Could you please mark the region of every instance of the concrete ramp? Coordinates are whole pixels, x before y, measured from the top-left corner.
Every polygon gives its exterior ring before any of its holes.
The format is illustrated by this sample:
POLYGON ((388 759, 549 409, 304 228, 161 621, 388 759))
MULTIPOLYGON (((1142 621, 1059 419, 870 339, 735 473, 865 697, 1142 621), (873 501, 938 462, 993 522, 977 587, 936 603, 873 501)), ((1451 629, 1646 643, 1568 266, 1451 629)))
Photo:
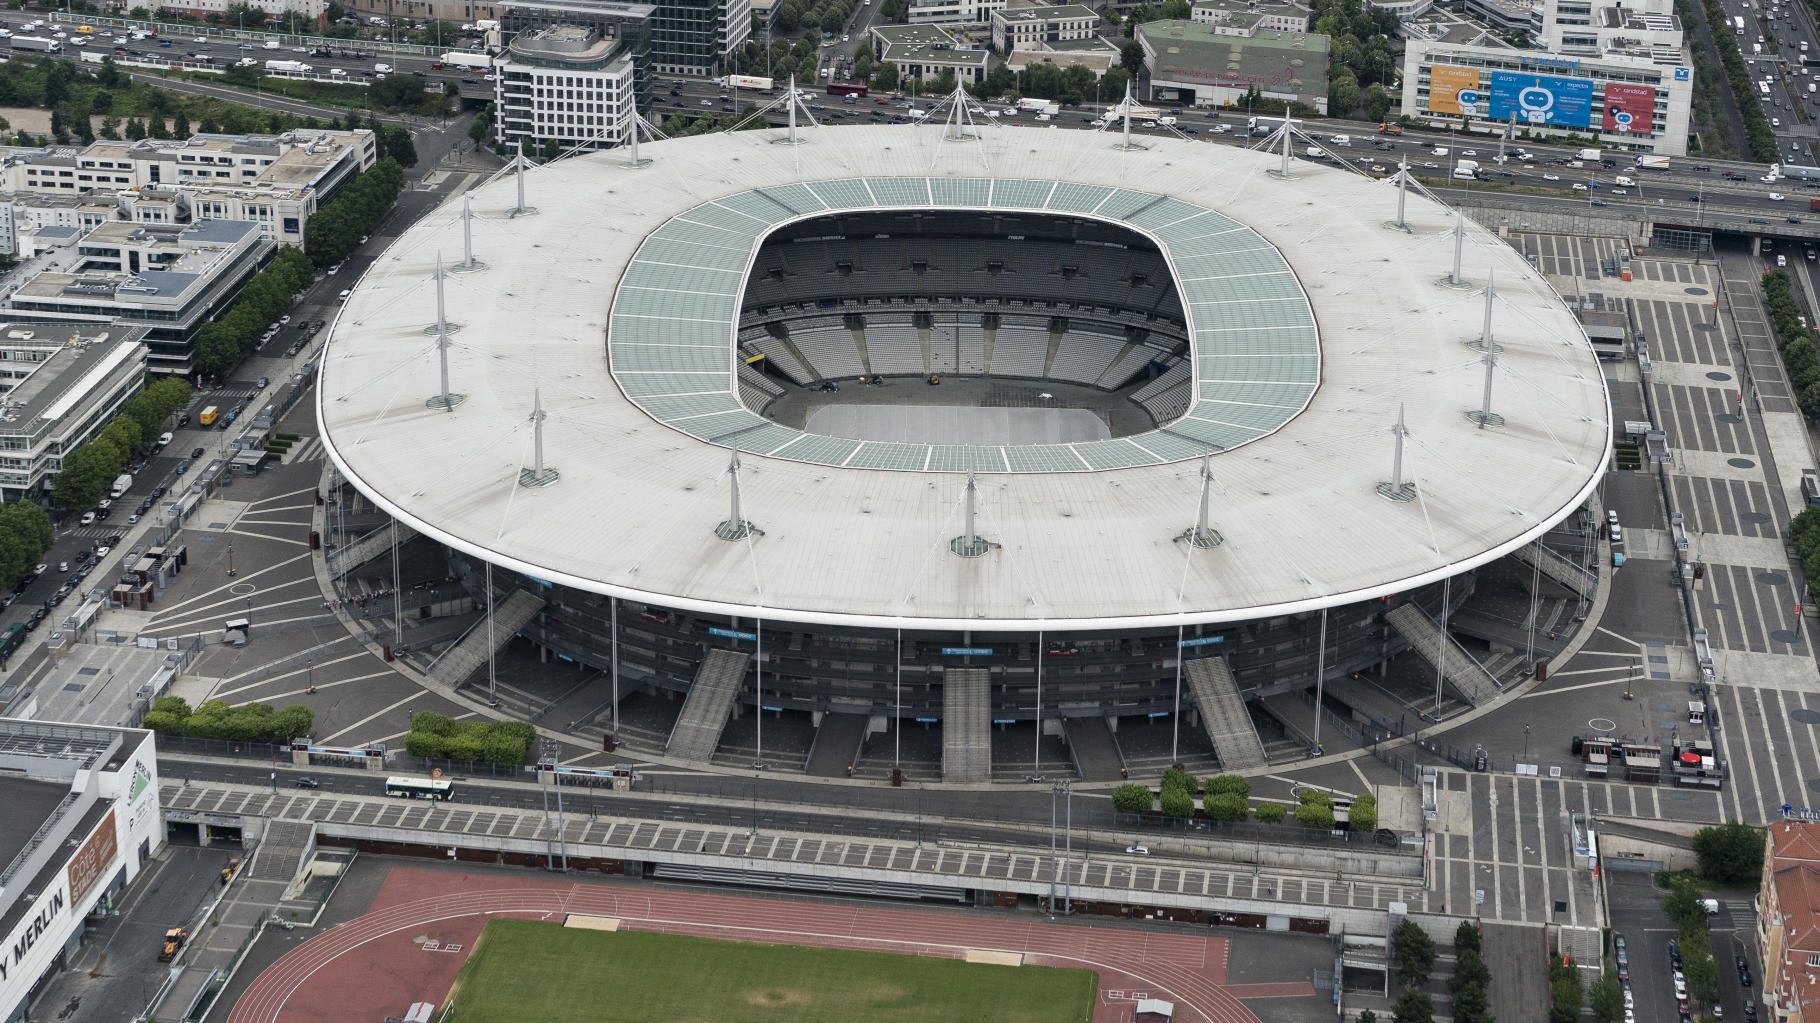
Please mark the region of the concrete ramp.
POLYGON ((1066 738, 1077 772, 1083 781, 1104 781, 1121 779, 1124 765, 1123 757, 1112 732, 1104 717, 1095 716, 1063 719, 1066 738))
POLYGON ((865 737, 869 718, 866 714, 839 713, 829 712, 824 714, 815 735, 806 769, 809 775, 817 777, 846 777, 848 768, 856 762, 865 737))
POLYGON ((1544 928, 1540 925, 1485 921, 1481 925, 1482 958, 1491 975, 1488 991, 1491 1012, 1500 1023, 1547 1023, 1550 1000, 1547 967, 1549 949, 1544 928))
POLYGON ((988 670, 980 668, 949 668, 944 673, 943 715, 942 722, 943 746, 943 781, 951 783, 983 783, 991 780, 990 722, 990 683, 988 670))
POLYGON ((514 590, 494 611, 494 621, 490 631, 484 614, 468 629, 466 633, 432 662, 426 674, 432 681, 451 688, 457 687, 487 663, 488 656, 507 643, 542 610, 546 601, 524 590, 514 590), (489 634, 496 645, 488 646, 489 634))
POLYGON ((280 882, 288 887, 294 881, 315 850, 316 822, 304 820, 271 819, 267 822, 257 855, 247 869, 250 879, 280 882))
MULTIPOLYGON (((393 546, 394 532, 391 525, 387 524, 332 552, 327 557, 327 565, 331 575, 339 577, 362 565, 389 554, 393 546)), ((401 522, 396 526, 396 541, 400 546, 418 535, 414 529, 401 522)))
POLYGON ((1264 750, 1244 701, 1238 691, 1236 682, 1224 657, 1199 657, 1184 661, 1183 670, 1195 702, 1200 711, 1203 725, 1225 770, 1244 770, 1266 766, 1264 750))
POLYGON ((1498 682, 1470 653, 1442 631, 1441 627, 1414 603, 1406 603, 1386 613, 1385 620, 1392 628, 1409 641, 1413 649, 1431 664, 1443 668, 1443 678, 1469 703, 1478 705, 1497 697, 1499 690, 1498 682))
POLYGON ((1596 589, 1597 579, 1595 573, 1546 546, 1530 543, 1520 548, 1511 555, 1521 564, 1532 569, 1539 567, 1542 576, 1581 596, 1592 597, 1596 589))
POLYGON ((702 661, 668 741, 666 753, 687 760, 708 761, 717 747, 737 696, 743 684, 750 655, 732 650, 714 649, 702 661))

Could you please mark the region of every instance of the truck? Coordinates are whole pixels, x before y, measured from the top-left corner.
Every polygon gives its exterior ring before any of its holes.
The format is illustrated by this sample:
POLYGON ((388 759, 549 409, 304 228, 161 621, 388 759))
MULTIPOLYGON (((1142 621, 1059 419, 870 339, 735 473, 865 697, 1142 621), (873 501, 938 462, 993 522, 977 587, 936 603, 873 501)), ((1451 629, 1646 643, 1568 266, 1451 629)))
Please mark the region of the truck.
POLYGON ((744 75, 729 75, 720 83, 724 88, 766 91, 771 90, 775 84, 774 79, 769 77, 744 75))
POLYGON ((269 60, 264 63, 264 70, 269 73, 307 74, 313 69, 309 64, 294 60, 269 60))
POLYGON ((217 406, 210 405, 204 408, 200 413, 198 419, 199 425, 206 427, 214 425, 219 417, 219 410, 217 406))
POLYGON ((1820 212, 1820 197, 1810 197, 1810 212, 1820 212))
POLYGON ((63 44, 58 40, 34 36, 16 36, 11 39, 11 49, 52 53, 62 52, 63 44))
POLYGON ((181 927, 172 927, 165 932, 161 949, 158 958, 159 962, 172 962, 176 957, 178 952, 187 940, 187 931, 181 927))
POLYGON ((1458 159, 1454 165, 1456 171, 1464 170, 1476 175, 1480 168, 1480 164, 1476 160, 1468 159, 1458 159))
POLYGON ((1049 101, 1044 99, 1025 97, 1018 100, 1015 105, 1018 110, 1025 111, 1041 111, 1047 106, 1049 101))
POLYGON ((1671 162, 1671 158, 1665 155, 1643 154, 1636 157, 1635 166, 1639 169, 1645 169, 1665 171, 1669 169, 1671 162))
POLYGON ((490 71, 492 66, 492 57, 483 52, 449 51, 442 54, 438 61, 432 64, 433 69, 441 69, 490 71))
MULTIPOLYGON (((110 54, 99 51, 83 50, 79 55, 80 61, 84 63, 100 64, 104 62, 109 58, 110 54)), ((124 50, 114 55, 124 55, 124 50)))
POLYGON ((110 492, 111 498, 117 499, 124 495, 131 487, 135 478, 130 474, 120 474, 113 482, 110 492))
POLYGON ((1378 125, 1377 132, 1380 134, 1399 136, 1405 134, 1405 129, 1398 125, 1394 125, 1387 122, 1382 122, 1378 125))
POLYGON ((1453 179, 1468 180, 1474 180, 1478 178, 1478 171, 1476 165, 1470 167, 1466 166, 1456 166, 1452 175, 1453 179))
POLYGON ((1596 164, 1600 162, 1602 158, 1602 151, 1598 149, 1580 149, 1577 153, 1577 159, 1596 164))

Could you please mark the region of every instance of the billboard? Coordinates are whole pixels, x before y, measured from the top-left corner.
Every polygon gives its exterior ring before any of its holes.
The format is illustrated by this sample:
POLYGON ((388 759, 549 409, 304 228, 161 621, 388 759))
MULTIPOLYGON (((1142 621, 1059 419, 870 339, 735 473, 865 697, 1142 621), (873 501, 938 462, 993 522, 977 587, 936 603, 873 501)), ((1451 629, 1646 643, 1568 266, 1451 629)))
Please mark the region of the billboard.
POLYGON ((1480 73, 1478 69, 1436 64, 1431 67, 1430 76, 1429 111, 1434 113, 1481 117, 1485 111, 1485 100, 1481 90, 1480 73))
POLYGON ((1507 120, 1513 117, 1521 124, 1585 128, 1591 126, 1592 80, 1506 72, 1492 72, 1490 79, 1490 116, 1498 120, 1507 120))
POLYGON ((102 820, 67 866, 67 881, 71 903, 79 906, 84 898, 97 882, 101 881, 119 854, 115 818, 110 812, 102 820))
POLYGON ((1603 131, 1610 133, 1626 133, 1649 134, 1652 130, 1656 92, 1655 87, 1621 83, 1607 83, 1604 94, 1603 131))

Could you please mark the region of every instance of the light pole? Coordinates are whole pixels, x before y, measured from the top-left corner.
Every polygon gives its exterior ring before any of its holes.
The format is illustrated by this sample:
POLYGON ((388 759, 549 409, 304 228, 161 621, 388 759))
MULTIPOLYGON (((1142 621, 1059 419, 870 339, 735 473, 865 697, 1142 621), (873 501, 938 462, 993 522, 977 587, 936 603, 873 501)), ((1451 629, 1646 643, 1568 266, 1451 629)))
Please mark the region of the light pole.
POLYGON ((233 561, 234 547, 230 544, 227 548, 228 566, 226 574, 230 577, 236 576, 237 572, 233 561))
POLYGON ((1524 726, 1525 743, 1524 748, 1524 758, 1526 762, 1530 753, 1530 743, 1531 725, 1527 723, 1524 726))

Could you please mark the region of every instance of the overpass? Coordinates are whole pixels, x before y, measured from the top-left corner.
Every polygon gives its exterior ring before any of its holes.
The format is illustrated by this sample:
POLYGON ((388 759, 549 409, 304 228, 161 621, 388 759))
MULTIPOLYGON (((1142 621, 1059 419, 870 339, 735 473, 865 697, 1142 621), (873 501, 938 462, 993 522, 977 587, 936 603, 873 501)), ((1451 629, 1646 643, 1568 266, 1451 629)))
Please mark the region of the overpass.
POLYGON ((565 854, 572 867, 652 877, 695 878, 814 891, 841 891, 902 898, 942 898, 987 905, 999 896, 1048 896, 1065 884, 1073 901, 1145 911, 1225 914, 1258 919, 1259 925, 1382 935, 1392 903, 1403 903, 1411 914, 1435 916, 1418 847, 1386 849, 1365 840, 1350 848, 1270 846, 1191 833, 1181 841, 1150 838, 1159 856, 1079 853, 1064 865, 1051 862, 1046 836, 1033 835, 1029 846, 844 836, 616 816, 603 813, 568 814, 559 825, 537 806, 474 805, 407 800, 194 780, 160 787, 166 823, 238 830, 249 839, 262 835, 271 820, 314 821, 318 843, 400 852, 414 848, 470 861, 539 862, 565 854), (1255 854, 1261 862, 1208 862, 1205 855, 1255 854), (1173 858, 1167 853, 1193 850, 1200 859, 1173 858))

